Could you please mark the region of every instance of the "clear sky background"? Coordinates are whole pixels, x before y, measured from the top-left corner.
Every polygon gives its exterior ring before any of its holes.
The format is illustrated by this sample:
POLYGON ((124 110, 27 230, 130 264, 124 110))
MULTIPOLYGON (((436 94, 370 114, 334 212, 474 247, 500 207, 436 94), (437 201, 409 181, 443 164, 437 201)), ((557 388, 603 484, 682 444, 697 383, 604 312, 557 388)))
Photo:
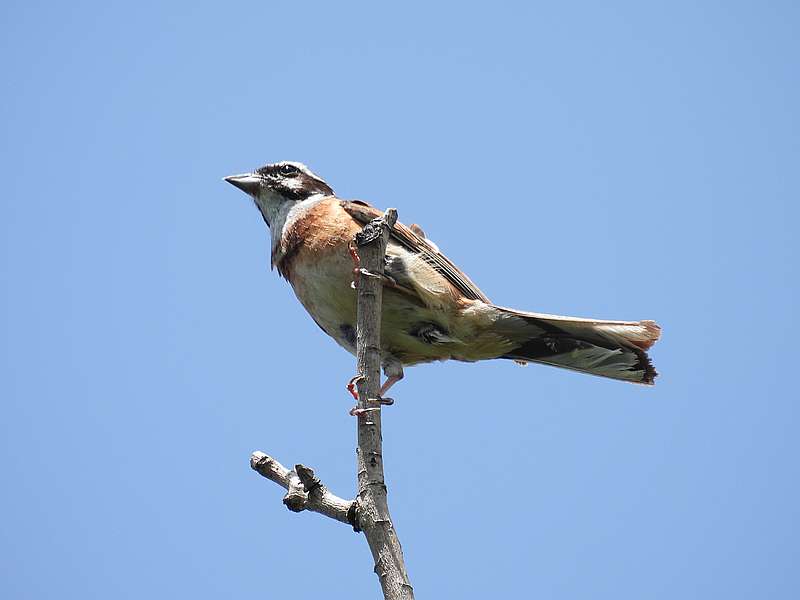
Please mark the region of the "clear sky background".
POLYGON ((418 598, 788 599, 800 597, 797 352, 800 50, 797 2, 420 3, 110 3, 4 2, 1 8, 0 275, 0 428, 0 598, 244 598, 377 598, 379 589, 365 541, 346 527, 317 515, 288 513, 279 488, 249 470, 249 453, 259 448, 287 464, 310 464, 336 493, 350 497, 355 491, 355 426, 344 385, 354 372, 354 359, 319 332, 284 282, 268 269, 268 232, 249 199, 220 178, 282 159, 303 160, 340 194, 398 208, 401 221, 418 223, 499 304, 545 312, 620 319, 657 318, 664 336, 651 355, 662 375, 653 389, 503 361, 414 367, 393 394, 398 403, 385 412, 385 451, 390 503, 418 598))

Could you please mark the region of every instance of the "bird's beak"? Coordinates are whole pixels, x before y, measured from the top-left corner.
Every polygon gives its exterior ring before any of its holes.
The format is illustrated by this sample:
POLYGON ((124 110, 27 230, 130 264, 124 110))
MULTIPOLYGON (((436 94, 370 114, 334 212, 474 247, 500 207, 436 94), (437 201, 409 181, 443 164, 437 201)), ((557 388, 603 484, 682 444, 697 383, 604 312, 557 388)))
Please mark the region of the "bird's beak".
POLYGON ((243 174, 228 176, 224 178, 225 181, 233 185, 248 194, 254 196, 258 193, 260 186, 261 178, 249 172, 248 174, 243 174))

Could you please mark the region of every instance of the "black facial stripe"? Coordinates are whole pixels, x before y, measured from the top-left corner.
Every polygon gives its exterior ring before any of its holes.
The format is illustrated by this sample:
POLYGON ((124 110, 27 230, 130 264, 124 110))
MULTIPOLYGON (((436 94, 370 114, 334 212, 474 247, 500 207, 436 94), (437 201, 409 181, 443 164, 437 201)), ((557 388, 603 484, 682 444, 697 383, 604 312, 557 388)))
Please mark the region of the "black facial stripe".
POLYGON ((259 175, 265 176, 276 175, 278 166, 276 165, 266 165, 256 170, 259 175))
POLYGON ((292 174, 299 174, 303 171, 293 165, 291 165, 284 163, 275 163, 266 165, 256 170, 257 173, 263 176, 285 176, 284 170, 288 168, 292 169, 292 174))
POLYGON ((316 194, 334 195, 333 190, 323 181, 291 165, 295 170, 290 174, 281 173, 281 170, 286 168, 287 164, 278 163, 263 166, 255 171, 263 178, 263 184, 288 199, 295 201, 299 201, 316 194))

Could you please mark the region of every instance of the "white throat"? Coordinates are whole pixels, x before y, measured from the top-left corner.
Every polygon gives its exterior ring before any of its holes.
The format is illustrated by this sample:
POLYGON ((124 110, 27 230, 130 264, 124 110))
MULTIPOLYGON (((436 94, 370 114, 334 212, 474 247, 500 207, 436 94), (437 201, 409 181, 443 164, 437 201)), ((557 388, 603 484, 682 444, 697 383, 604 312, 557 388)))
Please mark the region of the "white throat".
POLYGON ((268 192, 262 196, 260 196, 255 200, 269 224, 271 240, 272 259, 273 265, 280 256, 280 242, 287 227, 291 226, 294 222, 322 200, 326 196, 322 194, 315 194, 299 202, 286 199, 279 195, 268 192))

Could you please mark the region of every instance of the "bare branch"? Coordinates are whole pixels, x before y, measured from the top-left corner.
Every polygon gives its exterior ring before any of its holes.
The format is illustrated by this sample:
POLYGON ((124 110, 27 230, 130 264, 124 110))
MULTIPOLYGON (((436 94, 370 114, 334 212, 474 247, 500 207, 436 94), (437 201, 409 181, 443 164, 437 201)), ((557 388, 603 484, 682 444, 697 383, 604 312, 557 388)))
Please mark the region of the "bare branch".
POLYGON ((264 477, 276 483, 288 491, 282 502, 295 513, 304 510, 316 512, 341 522, 355 526, 355 512, 354 501, 345 500, 331 493, 314 474, 313 470, 298 464, 294 470, 289 470, 276 460, 262 452, 256 451, 251 455, 251 467, 264 477))

